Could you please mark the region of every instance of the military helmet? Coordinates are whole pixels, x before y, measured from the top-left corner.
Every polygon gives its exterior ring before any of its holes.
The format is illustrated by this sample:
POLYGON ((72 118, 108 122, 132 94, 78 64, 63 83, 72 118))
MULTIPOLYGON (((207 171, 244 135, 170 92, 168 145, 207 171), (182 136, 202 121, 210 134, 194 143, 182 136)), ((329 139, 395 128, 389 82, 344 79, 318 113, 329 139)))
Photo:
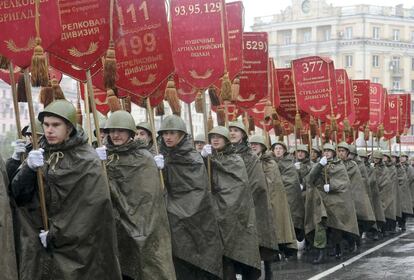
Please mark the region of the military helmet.
POLYGON ((372 157, 375 159, 382 159, 383 157, 383 153, 381 151, 377 150, 376 150, 374 151, 373 152, 372 157))
POLYGON ((261 144, 265 149, 266 151, 267 147, 265 140, 265 137, 261 135, 252 135, 249 140, 250 143, 254 143, 261 144))
MULTIPOLYGON (((42 125, 42 123, 38 120, 36 118, 35 122, 35 126, 36 134, 40 135, 44 135, 44 131, 42 125)), ((25 133, 26 135, 28 134, 32 134, 31 127, 31 125, 29 125, 25 133)))
POLYGON ((152 134, 152 132, 150 124, 147 122, 141 122, 136 125, 136 129, 141 129, 146 130, 151 136, 152 134))
POLYGON ((106 131, 110 129, 123 129, 131 131, 133 134, 136 131, 135 122, 132 116, 129 112, 122 110, 121 110, 113 112, 107 121, 106 120, 105 129, 106 131))
POLYGON ((356 146, 354 145, 348 145, 350 153, 357 155, 358 154, 357 151, 356 146))
POLYGON ((216 126, 208 133, 208 137, 210 141, 212 135, 215 134, 216 134, 223 136, 227 141, 231 141, 230 140, 229 130, 226 127, 222 126, 216 126))
POLYGON ((206 141, 204 134, 197 134, 194 139, 194 142, 201 142, 205 143, 206 141))
POLYGON ((329 144, 331 143, 327 143, 323 145, 323 150, 330 150, 336 152, 336 150, 334 146, 335 145, 329 144))
POLYGON ((21 133, 24 137, 25 136, 30 125, 27 125, 23 127, 21 131, 21 133))
POLYGON ((301 151, 305 152, 309 154, 309 151, 306 145, 300 144, 298 145, 297 146, 296 152, 297 151, 301 151))
POLYGON ((42 123, 43 123, 44 117, 45 115, 50 114, 54 115, 65 120, 71 124, 72 124, 73 128, 76 129, 76 109, 72 103, 64 99, 60 99, 54 101, 47 106, 43 111, 39 113, 38 118, 38 120, 42 123))
POLYGON ((247 137, 248 133, 245 126, 242 122, 238 121, 232 121, 234 122, 230 122, 228 126, 230 129, 230 127, 234 127, 238 128, 244 132, 247 137))
POLYGON ((387 156, 390 160, 391 158, 391 152, 388 150, 384 150, 383 152, 382 150, 382 155, 385 156, 387 156))
POLYGON ((287 145, 282 141, 276 141, 276 142, 272 144, 271 149, 273 151, 276 145, 280 145, 286 150, 284 151, 288 151, 287 145))
POLYGON ((363 148, 362 150, 358 150, 357 154, 359 155, 357 156, 363 157, 367 157, 367 154, 365 150, 363 148))
POLYGON ((179 117, 175 115, 170 115, 166 117, 165 117, 161 124, 161 126, 157 133, 162 136, 162 132, 167 131, 180 131, 186 134, 187 134, 187 130, 186 125, 182 119, 182 118, 179 117))
POLYGON ((391 155, 393 157, 399 158, 401 156, 396 152, 392 152, 391 155))
POLYGON ((405 152, 401 152, 400 155, 400 157, 406 157, 408 160, 408 154, 405 152))
POLYGON ((342 148, 347 150, 350 151, 349 146, 346 142, 340 142, 337 146, 338 148, 342 148))

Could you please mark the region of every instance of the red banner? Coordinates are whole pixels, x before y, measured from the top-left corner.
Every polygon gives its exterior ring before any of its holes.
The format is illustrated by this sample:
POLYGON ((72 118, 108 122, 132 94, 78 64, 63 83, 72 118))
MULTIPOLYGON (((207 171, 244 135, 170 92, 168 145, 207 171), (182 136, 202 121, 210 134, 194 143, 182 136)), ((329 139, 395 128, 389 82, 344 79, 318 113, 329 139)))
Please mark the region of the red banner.
MULTIPOLYGON (((94 86, 93 85, 94 94, 94 98, 96 106, 96 109, 102 114, 106 116, 107 114, 110 110, 107 100, 107 95, 106 91, 100 89, 94 86)), ((82 100, 84 100, 85 92, 85 88, 84 84, 81 84, 80 88, 81 96, 82 100)))
MULTIPOLYGON (((14 64, 22 68, 30 66, 34 48, 36 46, 35 9, 35 1, 0 1, 0 53, 4 56, 12 60, 14 64)), ((40 17, 39 21, 41 42, 41 46, 46 49, 58 38, 61 32, 58 1, 40 1, 39 10, 40 17)))
POLYGON ((355 121, 353 125, 355 129, 361 129, 363 125, 365 125, 369 120, 369 104, 370 84, 370 80, 352 80, 352 86, 354 98, 355 114, 355 121))
POLYGON ((171 38, 173 59, 177 75, 185 80, 194 87, 202 89, 206 89, 223 76, 225 69, 224 52, 228 53, 228 45, 225 28, 226 22, 224 0, 171 0, 170 4, 171 24, 171 38), (222 47, 226 48, 225 52, 222 47))
POLYGON ((264 130, 269 131, 274 128, 273 127, 273 120, 272 118, 265 120, 265 112, 266 104, 269 102, 267 98, 263 98, 263 99, 256 103, 253 108, 248 109, 247 111, 248 115, 252 117, 254 120, 255 125, 264 130))
POLYGON ((411 96, 408 92, 407 94, 401 94, 400 96, 402 103, 402 121, 404 128, 404 134, 406 134, 406 130, 411 128, 411 96))
POLYGON ((277 109, 278 114, 289 122, 294 123, 295 119, 296 111, 296 102, 294 90, 294 86, 292 80, 292 70, 289 68, 283 68, 279 69, 275 69, 275 73, 276 79, 278 86, 278 92, 280 103, 279 107, 277 109))
POLYGON ((293 77, 297 102, 300 109, 309 114, 324 121, 325 121, 334 117, 335 107, 337 103, 336 86, 334 67, 333 61, 329 59, 315 56, 292 60, 293 77))
POLYGON ((243 31, 244 27, 243 25, 244 9, 242 1, 235 1, 237 2, 226 3, 226 10, 228 31, 229 51, 228 55, 229 59, 228 70, 230 79, 232 80, 242 71, 243 67, 243 31))
MULTIPOLYGON (((81 82, 86 82, 86 73, 84 70, 77 67, 69 63, 54 55, 50 54, 49 55, 49 64, 54 68, 74 79, 81 82)), ((90 69, 91 75, 93 76, 97 74, 100 69, 102 72, 102 65, 101 60, 98 60, 90 69)))
MULTIPOLYGON (((0 79, 2 80, 6 83, 10 85, 11 85, 10 77, 10 73, 8 69, 1 69, 0 67, 0 79)), ((21 68, 17 66, 15 66, 13 70, 14 76, 14 80, 17 85, 17 83, 20 75, 21 69, 21 68)))
MULTIPOLYGON (((164 100, 164 96, 167 83, 165 82, 163 83, 162 83, 160 87, 155 90, 149 97, 151 107, 155 107, 159 104, 164 100)), ((130 94, 131 100, 133 103, 143 108, 146 108, 146 104, 145 102, 146 98, 144 98, 138 95, 130 94)))
POLYGON ((196 98, 197 92, 197 90, 191 86, 182 79, 178 79, 178 83, 176 83, 177 88, 177 92, 179 99, 188 104, 192 103, 196 98))
POLYGON ((227 108, 225 105, 213 106, 211 107, 212 111, 217 113, 217 112, 219 109, 224 111, 225 110, 227 109, 228 115, 228 120, 231 121, 235 121, 241 114, 241 110, 238 109, 236 105, 232 104, 227 104, 227 108))
POLYGON ((384 140, 388 140, 396 136, 397 135, 398 127, 398 116, 399 112, 398 107, 399 100, 398 95, 388 95, 387 98, 387 102, 385 107, 384 128, 384 140))
POLYGON ((237 105, 242 108, 249 108, 263 98, 268 95, 268 36, 266 32, 245 32, 243 35, 243 69, 240 75, 240 90, 237 101, 237 105))
POLYGON ((274 108, 278 108, 280 105, 280 98, 278 84, 277 76, 276 72, 273 58, 269 58, 269 62, 268 67, 269 67, 268 72, 269 78, 268 76, 269 81, 270 91, 270 98, 272 105, 274 108))
POLYGON ((152 92, 158 88, 161 84, 174 70, 171 52, 171 47, 166 13, 164 0, 154 0, 150 1, 142 0, 117 0, 116 3, 121 34, 116 43, 117 77, 117 87, 126 91, 145 97, 149 96, 152 92))
POLYGON ((346 116, 351 126, 355 120, 355 110, 353 100, 353 94, 351 84, 351 82, 348 77, 347 72, 343 69, 335 69, 337 100, 336 118, 338 122, 343 126, 342 122, 346 116))
MULTIPOLYGON (((93 66, 105 53, 108 48, 110 35, 109 16, 110 16, 109 5, 109 1, 89 0, 82 1, 64 0, 59 0, 62 31, 60 39, 54 42, 52 46, 49 48, 49 52, 60 58, 70 64, 74 65, 82 70, 86 70, 93 66)), ((117 34, 115 26, 114 31, 114 39, 116 39, 117 34)))
POLYGON ((381 84, 377 83, 371 83, 370 85, 369 104, 369 128, 371 131, 376 133, 378 129, 378 127, 383 121, 383 115, 385 107, 383 106, 385 105, 383 88, 381 84))

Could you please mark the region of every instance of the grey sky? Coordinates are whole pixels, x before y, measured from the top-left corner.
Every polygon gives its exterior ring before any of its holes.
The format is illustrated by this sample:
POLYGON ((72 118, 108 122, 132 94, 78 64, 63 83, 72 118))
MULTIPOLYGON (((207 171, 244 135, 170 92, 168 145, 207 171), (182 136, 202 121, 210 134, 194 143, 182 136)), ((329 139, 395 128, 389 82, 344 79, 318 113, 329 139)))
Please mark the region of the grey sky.
MULTIPOLYGON (((245 31, 249 31, 251 26, 253 22, 254 17, 270 15, 278 13, 285 8, 291 4, 291 0, 242 0, 245 8, 245 31)), ((359 4, 368 4, 373 5, 388 6, 400 4, 404 4, 404 8, 410 8, 414 7, 414 0, 396 0, 398 1, 381 0, 327 0, 327 3, 332 4, 335 6, 347 6, 359 4)))

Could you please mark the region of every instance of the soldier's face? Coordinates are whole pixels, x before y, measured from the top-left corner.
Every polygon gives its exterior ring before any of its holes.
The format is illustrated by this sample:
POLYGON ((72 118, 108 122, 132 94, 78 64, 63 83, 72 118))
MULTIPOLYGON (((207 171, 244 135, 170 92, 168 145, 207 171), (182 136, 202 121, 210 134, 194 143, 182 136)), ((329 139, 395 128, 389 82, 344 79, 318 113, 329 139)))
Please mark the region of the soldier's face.
POLYGON ((318 157, 318 153, 313 150, 311 152, 311 158, 312 160, 316 160, 318 157))
POLYGON ((324 150, 324 156, 328 159, 332 159, 334 155, 334 151, 330 150, 324 150))
POLYGON ((262 145, 258 143, 250 143, 251 148, 255 154, 256 153, 258 156, 261 152, 262 154, 262 149, 263 149, 262 145))
POLYGON ((387 156, 383 156, 383 162, 388 162, 389 160, 387 156))
POLYGON ((303 151, 297 151, 296 154, 298 160, 302 160, 306 158, 306 153, 303 151))
POLYGON ((221 150, 225 147, 226 141, 224 137, 218 134, 212 134, 210 137, 210 142, 213 149, 217 151, 221 150))
POLYGON ((397 157, 392 156, 391 159, 392 162, 395 163, 397 162, 397 157))
POLYGON ((241 129, 234 127, 230 127, 229 129, 230 135, 230 139, 231 143, 240 143, 244 135, 243 131, 241 129))
POLYGON ((400 162, 402 163, 406 163, 407 162, 407 158, 405 156, 401 156, 403 157, 400 157, 400 162))
POLYGON ((71 133, 73 128, 67 124, 66 123, 63 119, 57 117, 51 116, 45 116, 43 120, 43 124, 44 134, 47 141, 49 145, 55 145, 63 143, 65 140, 69 139, 70 133, 71 133))
POLYGON ((348 152, 347 150, 342 148, 338 148, 338 157, 342 160, 346 160, 348 156, 348 152))
POLYGON ((110 129, 109 135, 112 142, 115 146, 120 146, 127 143, 129 141, 130 137, 130 133, 128 130, 124 129, 110 129))
POLYGON ((201 152, 203 148, 205 145, 205 143, 204 142, 196 141, 195 144, 195 149, 199 152, 201 152))
POLYGON ((275 145, 273 152, 276 157, 279 158, 283 157, 285 153, 285 150, 283 146, 279 145, 275 145))
POLYGON ((166 146, 169 147, 174 147, 179 143, 182 138, 182 134, 178 131, 165 131, 164 133, 163 131, 162 137, 166 146))
POLYGON ((142 129, 137 129, 134 139, 135 140, 140 140, 146 143, 149 143, 150 139, 150 135, 149 134, 146 130, 142 129))
POLYGON ((100 129, 100 133, 101 143, 102 143, 104 139, 107 135, 107 132, 106 134, 104 129, 100 129))

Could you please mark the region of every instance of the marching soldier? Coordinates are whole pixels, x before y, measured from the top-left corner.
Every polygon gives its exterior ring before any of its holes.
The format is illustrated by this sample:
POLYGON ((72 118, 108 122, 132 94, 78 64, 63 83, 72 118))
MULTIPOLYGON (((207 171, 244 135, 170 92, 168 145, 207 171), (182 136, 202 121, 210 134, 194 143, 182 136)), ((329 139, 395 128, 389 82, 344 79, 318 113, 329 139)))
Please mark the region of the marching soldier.
POLYGON ((2 256, 0 259, 0 268, 3 280, 17 280, 18 278, 16 260, 14 237, 13 232, 13 228, 12 213, 10 207, 10 203, 8 193, 8 185, 9 183, 5 164, 0 154, 0 251, 2 252, 2 256))
POLYGON ((230 141, 235 149, 235 153, 241 156, 245 164, 248 177, 249 188, 252 194, 255 208, 256 218, 256 224, 258 233, 261 256, 262 260, 269 260, 269 255, 271 256, 277 248, 277 241, 271 225, 274 223, 274 218, 269 210, 271 206, 270 205, 269 192, 264 172, 260 161, 254 152, 252 152, 248 144, 248 134, 243 123, 239 122, 231 122, 229 125, 230 137, 230 141))
POLYGON ((312 147, 310 157, 310 159, 313 163, 317 163, 321 157, 321 152, 319 148, 317 147, 312 147))
POLYGON ((223 267, 222 259, 223 249, 218 226, 209 190, 209 180, 206 168, 202 157, 194 148, 190 135, 188 135, 185 123, 181 118, 175 115, 165 117, 158 132, 161 139, 160 150, 165 159, 164 175, 165 185, 168 192, 166 200, 172 240, 172 250, 177 279, 222 279, 223 267))
POLYGON ((403 167, 405 168, 408 179, 409 188, 411 193, 411 208, 414 209, 414 169, 409 162, 408 157, 409 156, 405 153, 401 153, 400 157, 400 161, 403 167))
POLYGON ((386 219, 386 224, 387 232, 392 234, 396 233, 396 223, 397 217, 401 217, 402 214, 400 205, 398 190, 399 189, 398 185, 399 185, 398 181, 397 172, 395 165, 391 160, 391 154, 390 156, 391 151, 386 151, 388 152, 383 152, 383 161, 386 167, 385 172, 386 170, 386 174, 390 179, 392 187, 392 193, 391 195, 392 203, 389 207, 388 216, 387 218, 387 207, 385 211, 387 220, 386 219))
POLYGON ((205 141, 205 137, 204 134, 197 134, 194 138, 194 144, 196 151, 201 152, 206 143, 205 141))
POLYGON ((11 193, 18 206, 17 222, 18 234, 20 238, 17 242, 19 251, 19 274, 21 279, 121 279, 119 264, 116 255, 116 239, 113 215, 108 185, 103 176, 101 162, 92 147, 87 144, 87 138, 82 131, 76 129, 76 109, 71 103, 65 100, 57 100, 48 105, 40 114, 38 118, 43 125, 45 135, 40 140, 40 149, 29 152, 27 160, 21 167, 11 183, 11 193), (41 230, 42 226, 39 208, 40 203, 36 183, 36 171, 39 167, 44 175, 46 204, 48 212, 49 230, 41 230))
POLYGON ((224 246, 224 256, 223 260, 224 268, 224 279, 236 279, 236 273, 242 274, 244 279, 258 279, 260 275, 260 262, 259 241, 256 225, 256 217, 253 199, 249 188, 247 171, 244 162, 240 156, 234 152, 235 150, 230 141, 229 129, 219 126, 212 129, 208 134, 211 145, 206 145, 205 150, 208 146, 212 147, 212 155, 211 159, 212 169, 212 191, 221 234, 224 246))
POLYGON ((284 142, 278 141, 273 144, 271 148, 273 153, 274 158, 277 162, 284 186, 285 187, 295 229, 296 236, 298 241, 302 241, 304 238, 304 223, 305 209, 304 205, 305 203, 301 193, 302 191, 300 186, 300 182, 298 174, 292 160, 288 158, 287 147, 284 142))
MULTIPOLYGON (((99 121, 99 125, 100 139, 102 144, 105 145, 106 138, 107 134, 105 130, 106 119, 100 119, 99 121)), ((96 127, 93 132, 92 140, 92 146, 95 148, 99 147, 98 146, 98 142, 96 138, 97 136, 97 132, 96 127)))
POLYGON ((175 279, 175 272, 172 258, 171 239, 160 180, 159 172, 151 154, 147 149, 147 143, 133 140, 135 133, 135 124, 132 115, 126 111, 115 111, 108 119, 105 126, 105 130, 108 135, 106 141, 106 147, 108 152, 107 169, 116 227, 118 246, 118 254, 122 272, 124 279, 153 279, 153 278, 169 280, 175 279))
POLYGON ((141 122, 136 125, 136 131, 135 135, 134 140, 139 140, 143 142, 146 146, 148 151, 150 151, 151 154, 156 155, 156 153, 152 137, 152 132, 150 124, 146 122, 141 122))

